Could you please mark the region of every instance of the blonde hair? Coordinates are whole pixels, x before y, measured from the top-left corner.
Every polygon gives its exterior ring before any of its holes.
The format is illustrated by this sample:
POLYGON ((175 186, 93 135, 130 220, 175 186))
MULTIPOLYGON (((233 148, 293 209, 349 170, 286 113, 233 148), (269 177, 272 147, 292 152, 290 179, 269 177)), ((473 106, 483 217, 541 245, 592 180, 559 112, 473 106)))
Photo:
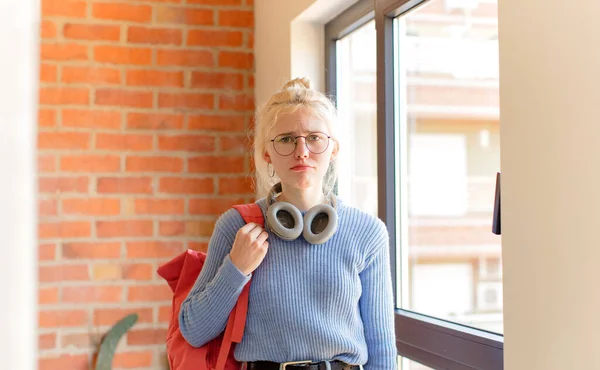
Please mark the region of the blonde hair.
MULTIPOLYGON (((293 79, 284 84, 281 90, 272 95, 270 99, 256 112, 254 131, 254 156, 256 191, 258 198, 266 196, 273 185, 280 181, 277 175, 270 177, 267 168, 267 163, 263 157, 269 140, 267 136, 270 131, 275 125, 280 117, 286 114, 291 114, 301 109, 317 118, 322 119, 327 125, 332 141, 331 145, 338 145, 335 134, 337 122, 337 113, 334 105, 330 99, 320 92, 312 88, 308 77, 293 79)), ((328 196, 333 190, 335 184, 337 172, 337 166, 335 158, 330 164, 323 181, 323 193, 328 196)))

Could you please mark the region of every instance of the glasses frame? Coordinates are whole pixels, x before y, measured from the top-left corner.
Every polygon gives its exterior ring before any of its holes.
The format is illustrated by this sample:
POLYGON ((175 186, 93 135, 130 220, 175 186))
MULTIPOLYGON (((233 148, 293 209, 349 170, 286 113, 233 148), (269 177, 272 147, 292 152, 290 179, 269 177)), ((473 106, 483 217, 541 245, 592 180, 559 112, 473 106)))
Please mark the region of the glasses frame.
POLYGON ((332 137, 323 132, 315 131, 316 132, 311 132, 305 135, 300 135, 296 136, 287 134, 281 134, 270 140, 276 153, 282 156, 290 156, 296 151, 298 143, 298 138, 304 138, 304 144, 308 151, 314 154, 321 154, 325 152, 328 148, 332 137), (315 152, 310 149, 307 143, 306 137, 315 134, 319 134, 324 135, 327 139, 327 144, 324 149, 320 152, 315 152), (294 140, 294 149, 288 154, 280 154, 275 147, 275 140, 281 136, 291 136, 294 140))

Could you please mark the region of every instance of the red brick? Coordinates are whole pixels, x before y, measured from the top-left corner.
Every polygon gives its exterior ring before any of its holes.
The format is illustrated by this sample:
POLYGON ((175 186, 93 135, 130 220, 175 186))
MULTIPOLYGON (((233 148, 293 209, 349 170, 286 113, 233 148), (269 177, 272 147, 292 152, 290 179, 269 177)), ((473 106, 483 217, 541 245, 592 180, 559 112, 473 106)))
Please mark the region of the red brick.
POLYGON ((204 135, 160 135, 158 138, 158 146, 159 150, 172 151, 201 152, 210 152, 215 150, 215 140, 214 136, 204 135))
POLYGON ((74 198, 68 199, 62 199, 62 210, 64 214, 101 216, 112 216, 119 215, 121 211, 120 199, 110 198, 74 198))
POLYGON ((62 302, 69 303, 115 303, 121 301, 123 287, 113 286, 92 286, 88 285, 86 286, 64 286, 62 289, 62 302))
POLYGON ((159 236, 176 236, 199 237, 206 237, 211 236, 214 226, 214 222, 210 221, 161 221, 159 225, 159 236))
POLYGON ((238 69, 249 70, 253 68, 254 64, 254 58, 253 53, 245 52, 221 51, 218 58, 220 67, 228 67, 238 69))
POLYGON ((43 350, 54 349, 56 346, 56 334, 54 333, 48 333, 44 334, 40 334, 38 338, 38 345, 39 349, 43 350))
POLYGON ((40 81, 43 82, 56 82, 57 80, 57 66, 49 64, 44 63, 40 63, 40 81))
POLYGON ((152 308, 139 307, 137 308, 98 308, 94 309, 93 320, 95 326, 112 326, 116 322, 120 320, 126 316, 134 313, 138 315, 138 319, 137 323, 151 323, 153 320, 153 315, 152 308))
POLYGON ((187 0, 188 5, 189 4, 208 5, 220 6, 218 5, 227 6, 234 6, 241 5, 243 1, 239 0, 187 0))
MULTIPOLYGON (((249 32, 247 38, 247 43, 246 47, 250 49, 254 49, 254 34, 253 32, 249 32)), ((253 87, 253 84, 252 85, 253 87)))
POLYGON ((126 76, 127 85, 136 86, 153 86, 176 87, 184 87, 184 76, 183 72, 158 71, 156 70, 128 70, 126 76))
POLYGON ((132 134, 118 134, 98 133, 96 136, 95 148, 99 149, 121 151, 148 151, 153 149, 153 139, 152 135, 132 134))
POLYGON ((246 11, 238 10, 221 10, 218 14, 220 26, 239 27, 251 28, 254 27, 254 12, 251 10, 246 11))
POLYGON ((152 182, 152 178, 148 177, 141 177, 137 178, 129 177, 125 178, 111 177, 99 178, 97 181, 97 191, 101 193, 130 194, 151 194, 153 191, 152 182))
POLYGON ((88 40, 101 41, 119 41, 120 37, 120 26, 118 25, 81 24, 66 23, 63 28, 63 34, 66 39, 88 40))
POLYGON ((160 66, 176 66, 199 67, 210 67, 214 66, 214 56, 211 51, 203 50, 192 50, 170 49, 157 50, 157 64, 160 66))
POLYGON ((205 30, 191 30, 188 32, 187 45, 192 46, 203 46, 214 47, 218 46, 235 47, 242 46, 243 40, 243 34, 239 31, 205 30))
POLYGON ((47 20, 42 20, 42 21, 40 25, 40 37, 43 38, 55 38, 56 36, 56 28, 55 24, 51 21, 47 20))
POLYGON ((192 249, 193 250, 203 252, 203 253, 207 253, 208 247, 208 243, 206 242, 188 242, 188 248, 192 249))
POLYGON ((121 158, 117 155, 74 155, 72 156, 62 156, 60 163, 60 168, 62 171, 79 172, 116 172, 120 171, 121 165, 121 158))
POLYGON ((145 5, 134 5, 123 3, 92 3, 92 15, 94 18, 111 20, 138 22, 150 22, 152 17, 152 10, 151 6, 145 5))
POLYGON ((246 176, 242 177, 220 178, 218 183, 219 195, 232 194, 240 194, 249 193, 253 191, 253 185, 252 181, 249 177, 246 176))
POLYGON ((89 98, 89 88, 56 87, 42 87, 40 90, 40 104, 59 105, 88 105, 90 101, 89 98))
POLYGON ((105 84, 121 84, 121 73, 119 69, 103 67, 94 67, 72 66, 62 66, 62 76, 61 81, 67 83, 105 84))
POLYGON ((47 238, 66 238, 91 237, 91 224, 86 221, 61 221, 63 222, 41 223, 39 224, 38 237, 42 239, 47 238))
POLYGON ((54 127, 56 124, 56 110, 50 109, 39 109, 38 112, 38 125, 39 127, 48 128, 54 127))
POLYGON ((102 336, 98 333, 75 333, 71 334, 62 334, 60 340, 61 348, 66 348, 73 349, 71 348, 86 349, 92 349, 96 343, 95 340, 99 340, 102 336))
POLYGON ((74 132, 38 132, 38 149, 89 149, 90 133, 74 132))
POLYGON ((159 191, 164 193, 177 194, 210 194, 214 192, 213 178, 161 178, 160 180, 159 191))
POLYGON ((126 163, 126 170, 130 172, 183 172, 183 159, 171 157, 164 157, 148 156, 142 157, 128 156, 126 163))
POLYGON ((66 0, 42 0, 41 3, 41 14, 45 17, 57 16, 62 17, 85 18, 87 14, 87 5, 85 1, 66 0))
POLYGON ((214 12, 209 9, 196 9, 177 7, 170 7, 162 6, 160 7, 156 7, 156 20, 158 23, 173 24, 184 24, 196 26, 214 25, 214 12))
POLYGON ((40 244, 39 247, 38 253, 38 257, 40 261, 44 261, 55 260, 56 258, 56 248, 55 244, 40 244))
POLYGON ((62 112, 62 126, 66 127, 96 129, 119 129, 121 126, 121 114, 119 111, 101 110, 76 110, 64 109, 62 112))
POLYGON ((244 85, 244 75, 240 73, 230 73, 208 72, 192 72, 192 77, 191 86, 194 88, 200 88, 221 89, 229 91, 232 90, 241 90, 244 85))
POLYGON ((60 265, 56 266, 39 266, 39 282, 52 282, 75 281, 84 281, 89 280, 89 271, 87 265, 60 265))
POLYGON ((202 130, 228 132, 240 132, 246 129, 246 115, 198 115, 196 116, 190 116, 188 126, 190 130, 202 130))
POLYGON ((86 45, 71 43, 45 43, 41 45, 41 53, 40 55, 42 60, 72 61, 84 61, 88 60, 88 46, 86 45))
POLYGON ((136 241, 126 243, 127 251, 127 259, 144 258, 150 258, 154 259, 161 258, 169 258, 174 257, 183 251, 184 249, 183 243, 179 242, 142 241, 136 241))
POLYGON ((219 109, 224 110, 249 111, 249 112, 254 111, 255 107, 254 96, 250 94, 224 94, 219 97, 219 109))
POLYGON ((39 199, 38 202, 38 208, 39 216, 43 217, 52 216, 56 216, 57 214, 57 201, 54 199, 39 199))
POLYGON ((135 214, 171 215, 177 215, 184 214, 185 204, 183 199, 135 199, 135 214))
POLYGON ((129 113, 127 117, 127 128, 132 129, 147 129, 151 130, 174 129, 179 129, 183 128, 184 119, 183 115, 151 113, 129 113))
POLYGON ((84 242, 80 243, 66 243, 62 245, 62 257, 65 259, 116 259, 120 257, 120 253, 121 247, 120 242, 84 242))
POLYGON ((159 93, 159 98, 158 103, 160 108, 201 109, 212 109, 214 106, 214 98, 213 94, 199 93, 159 93))
POLYGON ((193 215, 219 215, 221 214, 236 204, 244 204, 244 198, 207 198, 199 199, 195 199, 190 199, 189 204, 189 213, 193 215))
POLYGON ((165 342, 167 331, 167 329, 137 329, 127 332, 127 345, 155 345, 162 344, 165 342))
POLYGON ((135 369, 147 367, 151 366, 153 361, 154 351, 147 351, 143 352, 124 352, 116 353, 114 358, 113 365, 116 368, 120 368, 135 369))
POLYGON ((41 310, 38 315, 39 325, 42 328, 55 328, 70 327, 85 326, 87 323, 87 314, 85 310, 41 310))
POLYGON ((52 155, 39 155, 38 158, 38 172, 55 172, 56 170, 56 156, 52 155))
POLYGON ((130 221, 125 220, 121 221, 96 221, 96 233, 98 237, 134 237, 153 236, 153 221, 149 220, 134 220, 130 221))
POLYGON ((247 137, 242 135, 236 136, 224 136, 220 137, 220 147, 221 151, 241 154, 246 153, 251 151, 250 144, 247 137))
POLYGON ((130 91, 114 89, 97 89, 96 94, 95 103, 99 105, 119 106, 120 107, 126 106, 126 107, 149 108, 153 106, 153 95, 152 91, 130 91))
POLYGON ((38 188, 41 193, 66 193, 70 192, 79 193, 86 193, 89 189, 89 179, 86 177, 43 177, 38 179, 38 188))
POLYGON ((89 360, 87 354, 72 355, 68 354, 62 354, 62 355, 50 357, 42 357, 38 358, 38 370, 44 370, 67 369, 89 369, 89 360))
POLYGON ((163 306, 159 308, 159 314, 158 319, 159 323, 169 323, 172 317, 172 307, 170 306, 163 306))
POLYGON ((144 281, 152 279, 154 274, 155 269, 152 264, 146 264, 139 263, 135 264, 126 264, 122 266, 123 274, 123 279, 128 280, 144 281))
POLYGON ((180 29, 160 28, 138 27, 133 26, 128 28, 127 41, 130 43, 159 44, 166 45, 181 45, 183 37, 182 31, 180 29))
POLYGON ((42 305, 49 304, 58 303, 59 299, 59 288, 55 286, 53 287, 43 287, 38 289, 38 303, 42 305))
POLYGON ((127 300, 130 302, 145 302, 166 301, 171 300, 173 294, 168 285, 164 284, 157 285, 131 286, 128 287, 128 296, 127 300))
POLYGON ((152 61, 152 50, 147 48, 136 48, 130 47, 110 46, 102 45, 100 46, 95 46, 93 50, 94 55, 94 59, 96 62, 117 64, 138 65, 149 65, 152 61))
POLYGON ((188 158, 188 171, 191 173, 237 173, 244 172, 244 157, 240 156, 221 156, 217 157, 213 156, 199 156, 199 157, 188 158))

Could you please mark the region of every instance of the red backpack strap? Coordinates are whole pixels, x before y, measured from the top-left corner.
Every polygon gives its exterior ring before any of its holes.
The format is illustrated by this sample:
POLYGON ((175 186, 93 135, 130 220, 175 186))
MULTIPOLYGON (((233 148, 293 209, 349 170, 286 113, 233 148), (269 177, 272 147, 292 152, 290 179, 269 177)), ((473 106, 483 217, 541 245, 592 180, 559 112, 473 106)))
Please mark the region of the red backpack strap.
MULTIPOLYGON (((250 283, 250 280, 244 287, 239 297, 237 302, 229 316, 228 322, 226 327, 217 362, 216 370, 223 370, 225 366, 232 342, 239 343, 243 335, 247 315, 250 283)), ((241 215, 246 223, 253 222, 264 228, 264 217, 261 209, 256 203, 233 205, 234 207, 241 215)))

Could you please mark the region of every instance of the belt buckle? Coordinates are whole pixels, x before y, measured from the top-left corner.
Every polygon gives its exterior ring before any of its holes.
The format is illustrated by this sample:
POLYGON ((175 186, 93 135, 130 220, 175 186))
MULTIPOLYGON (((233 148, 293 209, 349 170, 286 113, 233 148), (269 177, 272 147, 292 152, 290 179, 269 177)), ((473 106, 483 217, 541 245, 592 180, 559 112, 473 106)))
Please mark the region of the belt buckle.
POLYGON ((314 362, 310 360, 306 360, 304 361, 298 361, 281 363, 279 369, 280 370, 284 370, 290 365, 305 364, 309 364, 314 362))

